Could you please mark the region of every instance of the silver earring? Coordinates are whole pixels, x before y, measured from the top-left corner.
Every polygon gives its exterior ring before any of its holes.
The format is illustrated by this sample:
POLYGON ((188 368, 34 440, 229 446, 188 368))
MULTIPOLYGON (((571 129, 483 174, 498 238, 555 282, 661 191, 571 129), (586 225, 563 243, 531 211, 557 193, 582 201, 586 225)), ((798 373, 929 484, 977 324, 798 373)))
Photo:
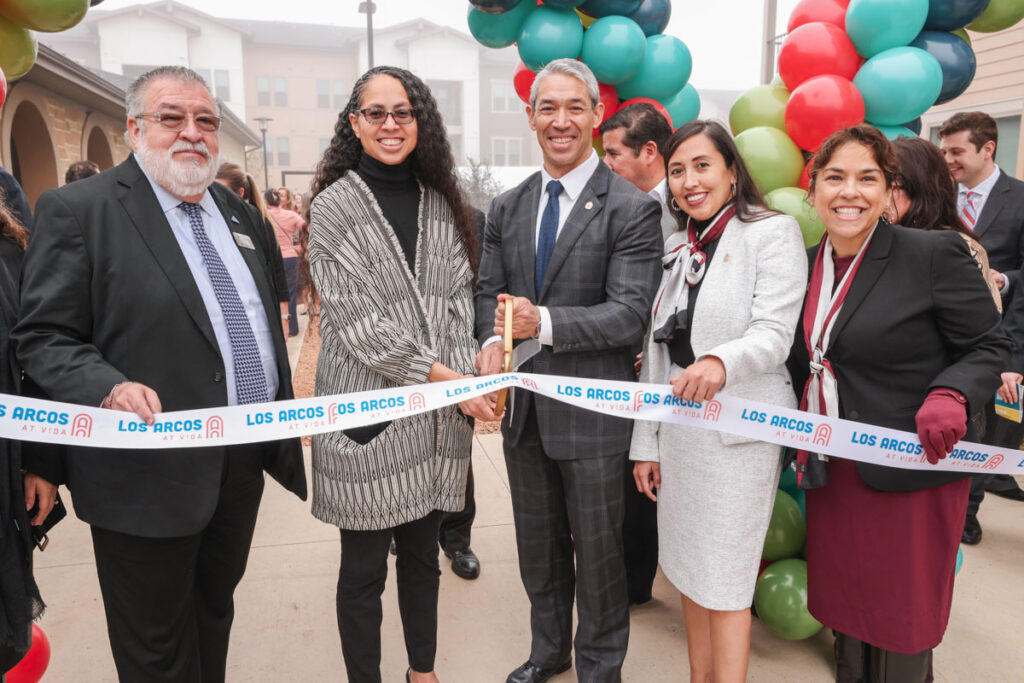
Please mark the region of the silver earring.
POLYGON ((674 196, 670 199, 670 203, 671 207, 677 211, 682 211, 681 209, 676 202, 674 196))

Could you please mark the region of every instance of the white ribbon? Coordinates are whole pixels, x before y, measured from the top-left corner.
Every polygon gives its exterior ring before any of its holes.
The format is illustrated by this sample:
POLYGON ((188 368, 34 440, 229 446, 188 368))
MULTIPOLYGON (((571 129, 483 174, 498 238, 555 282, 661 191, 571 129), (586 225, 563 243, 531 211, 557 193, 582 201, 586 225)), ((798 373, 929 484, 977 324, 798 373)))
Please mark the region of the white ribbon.
POLYGON ((725 396, 702 403, 687 402, 673 396, 668 385, 515 373, 413 386, 305 399, 158 414, 155 425, 147 425, 131 413, 0 394, 0 438, 93 447, 153 449, 216 446, 268 441, 351 428, 426 412, 506 387, 519 387, 585 409, 626 418, 689 425, 862 462, 928 471, 1024 474, 1024 451, 960 442, 951 455, 934 466, 928 463, 916 434, 725 396))

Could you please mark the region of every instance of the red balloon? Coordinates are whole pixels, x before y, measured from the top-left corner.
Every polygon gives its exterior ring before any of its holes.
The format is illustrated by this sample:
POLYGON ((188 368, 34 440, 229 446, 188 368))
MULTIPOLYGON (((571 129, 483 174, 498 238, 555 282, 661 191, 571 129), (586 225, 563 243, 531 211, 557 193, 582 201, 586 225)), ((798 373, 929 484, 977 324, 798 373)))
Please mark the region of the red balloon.
POLYGON ((7 673, 6 683, 38 683, 42 678, 48 666, 50 658, 50 645, 45 634, 38 625, 33 624, 32 631, 32 645, 29 651, 16 666, 7 673))
POLYGON ((807 80, 791 92, 785 111, 786 130, 793 141, 803 149, 814 152, 828 136, 842 129, 864 122, 865 106, 861 94, 850 80, 836 75, 821 75, 807 80))
MULTIPOLYGON (((599 100, 604 106, 604 111, 601 123, 606 121, 620 108, 618 100, 617 89, 612 85, 599 83, 599 100)), ((598 128, 594 128, 593 137, 596 138, 601 137, 598 128)))
POLYGON ((813 157, 808 160, 801 175, 799 186, 802 190, 809 191, 810 181, 810 174, 814 161, 813 157))
POLYGON ((524 103, 529 104, 531 88, 536 78, 536 73, 529 70, 521 60, 518 60, 513 75, 513 82, 514 88, 518 96, 524 103))
POLYGON ((787 31, 791 32, 796 28, 807 23, 818 22, 826 22, 845 30, 845 23, 846 13, 850 0, 801 0, 796 6, 790 16, 787 31))
POLYGON ((860 65, 860 58, 852 41, 844 31, 831 23, 815 22, 802 25, 789 34, 783 43, 778 56, 779 73, 788 90, 792 91, 806 80, 815 76, 827 74, 837 75, 850 80, 854 78, 860 65))
POLYGON ((672 119, 667 109, 662 103, 650 98, 644 97, 634 97, 636 98, 629 99, 621 103, 616 111, 621 110, 635 104, 644 103, 650 104, 666 119, 671 129, 673 126, 672 119))
POLYGON ((0 69, 0 107, 2 107, 7 95, 8 89, 8 84, 5 76, 2 69, 0 69))

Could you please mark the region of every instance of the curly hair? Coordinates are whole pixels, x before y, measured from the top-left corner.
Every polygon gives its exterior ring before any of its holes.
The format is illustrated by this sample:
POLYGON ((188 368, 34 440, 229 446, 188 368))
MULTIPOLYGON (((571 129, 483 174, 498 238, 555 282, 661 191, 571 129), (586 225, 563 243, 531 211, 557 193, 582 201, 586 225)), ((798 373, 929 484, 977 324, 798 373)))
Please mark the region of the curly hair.
POLYGON ((819 148, 814 157, 810 175, 809 196, 813 196, 816 188, 819 174, 827 165, 840 148, 849 143, 859 144, 868 150, 883 175, 886 190, 890 190, 896 180, 899 167, 892 145, 882 132, 870 124, 862 124, 837 131, 827 138, 819 148))
POLYGON ((369 82, 376 76, 387 75, 401 82, 415 113, 418 129, 417 146, 410 156, 413 173, 422 184, 440 193, 447 202, 453 214, 458 235, 466 251, 475 277, 477 272, 479 256, 475 221, 460 189, 454 161, 443 120, 435 99, 430 90, 422 80, 407 70, 388 66, 379 66, 369 70, 356 81, 347 105, 339 114, 333 137, 318 166, 312 186, 312 198, 340 179, 346 172, 356 168, 363 152, 362 146, 349 121, 349 114, 358 115, 363 94, 369 82))

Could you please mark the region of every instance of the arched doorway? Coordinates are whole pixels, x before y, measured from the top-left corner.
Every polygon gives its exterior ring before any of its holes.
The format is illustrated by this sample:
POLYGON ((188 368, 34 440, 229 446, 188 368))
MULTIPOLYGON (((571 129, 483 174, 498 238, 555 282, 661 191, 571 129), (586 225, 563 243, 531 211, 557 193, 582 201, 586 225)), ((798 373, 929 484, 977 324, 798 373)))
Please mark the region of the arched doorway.
POLYGON ((88 137, 86 158, 98 165, 101 171, 113 167, 113 157, 110 145, 106 136, 99 126, 93 127, 88 137))
POLYGON ((12 121, 10 145, 12 165, 11 172, 19 181, 33 210, 40 194, 44 191, 58 186, 59 182, 54 147, 49 131, 43 118, 35 104, 29 101, 24 101, 19 104, 12 121))

